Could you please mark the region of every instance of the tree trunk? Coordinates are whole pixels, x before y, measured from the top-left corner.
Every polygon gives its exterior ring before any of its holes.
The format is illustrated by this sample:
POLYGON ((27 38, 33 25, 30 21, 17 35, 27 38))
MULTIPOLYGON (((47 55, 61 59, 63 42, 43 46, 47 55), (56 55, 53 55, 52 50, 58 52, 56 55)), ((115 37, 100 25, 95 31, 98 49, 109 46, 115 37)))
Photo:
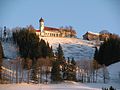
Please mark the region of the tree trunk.
POLYGON ((16 83, 18 83, 18 64, 16 62, 16 83))
POLYGON ((96 70, 96 82, 97 84, 97 80, 98 70, 96 70))
POLYGON ((48 66, 46 69, 46 85, 48 81, 48 66))
POLYGON ((12 77, 12 81, 14 84, 14 71, 13 69, 12 77))
POLYGON ((0 83, 3 83, 3 74, 2 76, 3 71, 1 67, 0 68, 0 80, 1 82, 0 83))
POLYGON ((40 83, 42 83, 42 67, 39 69, 41 69, 40 72, 40 83))
POLYGON ((24 72, 23 74, 24 70, 23 72, 24 63, 20 62, 20 66, 21 68, 20 73, 21 77, 20 80, 21 84, 23 82, 23 78, 24 72))
POLYGON ((29 85, 30 74, 30 70, 28 70, 28 78, 27 82, 29 85))
MULTIPOLYGON (((10 72, 10 83, 12 83, 12 72, 10 72)), ((11 66, 10 64, 10 71, 12 71, 11 66)))
POLYGON ((106 82, 105 77, 103 77, 103 80, 105 84, 106 82))
POLYGON ((23 70, 23 66, 21 69, 21 82, 23 82, 23 74, 24 76, 23 70))
POLYGON ((40 79, 41 75, 40 77, 40 71, 41 71, 39 67, 38 73, 39 77, 38 75, 38 83, 40 83, 40 79))
POLYGON ((93 83, 95 83, 95 70, 93 70, 93 83))

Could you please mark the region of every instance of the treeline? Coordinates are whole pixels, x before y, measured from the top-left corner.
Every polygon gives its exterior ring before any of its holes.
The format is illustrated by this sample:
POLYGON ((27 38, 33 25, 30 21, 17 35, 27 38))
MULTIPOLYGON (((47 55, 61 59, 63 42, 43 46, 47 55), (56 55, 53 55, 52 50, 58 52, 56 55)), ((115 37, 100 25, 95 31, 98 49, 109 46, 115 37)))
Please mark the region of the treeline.
POLYGON ((55 54, 55 59, 52 64, 51 76, 51 80, 55 82, 57 81, 70 80, 76 81, 76 63, 73 57, 71 61, 68 57, 68 60, 65 60, 63 51, 61 46, 60 43, 57 49, 57 52, 55 54))
POLYGON ((19 28, 19 30, 14 30, 13 35, 13 40, 15 44, 19 47, 19 52, 20 56, 22 59, 22 65, 24 65, 24 69, 27 69, 28 71, 28 78, 27 82, 29 83, 31 79, 32 80, 37 83, 43 82, 42 81, 42 79, 45 74, 46 78, 46 83, 48 80, 49 75, 51 79, 51 81, 56 82, 66 80, 76 80, 76 64, 74 59, 73 57, 71 61, 70 58, 67 62, 67 60, 65 60, 64 54, 62 48, 60 44, 59 45, 55 53, 53 52, 52 45, 51 47, 47 41, 46 43, 43 39, 39 39, 39 38, 34 31, 34 29, 30 28, 19 28))
POLYGON ((61 26, 60 29, 61 33, 65 35, 65 37, 76 37, 76 32, 72 26, 67 26, 65 27, 61 26))
POLYGON ((50 48, 48 41, 47 43, 42 39, 40 40, 39 38, 34 31, 35 30, 30 30, 26 28, 22 28, 19 30, 17 30, 13 32, 13 37, 14 43, 15 43, 17 44, 19 48, 19 52, 21 57, 27 59, 25 58, 29 58, 33 60, 33 61, 39 58, 53 57, 54 53, 53 55, 52 45, 50 48))
POLYGON ((99 48, 97 47, 95 47, 94 60, 92 61, 90 66, 85 63, 86 64, 82 64, 82 65, 86 65, 87 66, 82 68, 88 72, 87 80, 91 82, 92 79, 92 82, 98 82, 98 77, 102 78, 104 83, 107 83, 109 80, 110 79, 108 69, 107 71, 107 66, 111 65, 112 64, 120 61, 120 37, 118 35, 114 34, 110 34, 110 37, 103 42, 101 44, 99 48), (87 67, 87 71, 86 69, 87 67))
POLYGON ((97 60, 99 64, 103 65, 103 64, 107 66, 116 62, 119 62, 120 60, 120 37, 118 35, 112 34, 111 33, 110 37, 101 44, 99 49, 97 48, 96 47, 95 56, 95 60, 97 60))

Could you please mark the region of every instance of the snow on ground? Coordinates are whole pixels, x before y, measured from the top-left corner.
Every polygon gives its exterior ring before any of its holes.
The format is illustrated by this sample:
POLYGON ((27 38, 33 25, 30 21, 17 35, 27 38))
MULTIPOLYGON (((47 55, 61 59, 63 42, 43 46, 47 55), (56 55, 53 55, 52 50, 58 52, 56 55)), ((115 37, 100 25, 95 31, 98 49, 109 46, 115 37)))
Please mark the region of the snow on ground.
POLYGON ((81 84, 76 84, 78 85, 74 84, 64 84, 66 83, 59 84, 46 84, 48 85, 44 84, 36 84, 38 85, 30 84, 23 83, 21 84, 14 84, 10 85, 12 84, 0 85, 0 90, 100 90, 102 89, 89 87, 88 86, 81 84))
MULTIPOLYGON (((105 82, 110 83, 118 83, 120 86, 120 70, 119 65, 120 67, 120 62, 116 62, 118 63, 115 63, 111 65, 110 64, 107 68, 107 70, 109 74, 105 74, 107 78, 108 77, 110 78, 105 80, 107 81, 105 82)), ((107 73, 105 72, 103 72, 103 68, 100 68, 98 71, 98 82, 104 83, 103 82, 103 73, 107 73)))
MULTIPOLYGON (((109 88, 111 86, 117 90, 120 90, 120 83, 116 83, 113 82, 109 83, 105 83, 107 84, 101 83, 90 83, 84 84, 89 87, 100 88, 98 90, 103 90, 101 88, 109 88)), ((96 90, 98 89, 94 89, 96 90)))
POLYGON ((91 41, 81 40, 83 39, 71 38, 63 38, 55 37, 57 38, 51 37, 40 37, 40 38, 45 40, 46 42, 50 42, 49 43, 53 48, 54 51, 56 51, 56 49, 60 43, 62 47, 66 58, 68 57, 72 58, 73 56, 75 59, 76 60, 81 60, 85 59, 89 60, 93 59, 94 52, 94 48, 92 48, 95 44, 95 42, 91 41))
MULTIPOLYGON (((119 65, 120 67, 120 62, 113 64, 107 67, 110 75, 110 79, 111 79, 109 83, 105 84, 101 83, 84 83, 70 82, 66 82, 59 84, 28 84, 24 83, 20 84, 0 84, 0 90, 101 90, 102 87, 106 87, 107 88, 111 86, 115 87, 117 89, 115 90, 120 90, 120 72, 119 65)), ((50 43, 51 46, 52 44, 54 51, 55 51, 58 46, 59 42, 62 45, 65 56, 66 57, 73 57, 76 59, 74 60, 92 59, 94 54, 94 49, 92 48, 95 44, 95 42, 89 41, 73 38, 61 38, 45 37, 40 37, 42 38, 50 43)), ((13 44, 8 42, 7 43, 3 42, 5 43, 2 43, 4 52, 6 57, 10 58, 14 58, 16 57, 18 53, 17 54, 17 49, 13 44)))
POLYGON ((11 42, 2 42, 2 45, 5 57, 10 58, 16 58, 18 53, 17 47, 11 42))
POLYGON ((120 67, 120 62, 118 62, 116 63, 111 65, 107 67, 109 72, 110 78, 112 81, 117 82, 120 84, 120 70, 119 65, 120 67))
POLYGON ((69 82, 67 83, 66 81, 65 83, 55 84, 28 84, 24 83, 20 84, 4 84, 2 85, 1 83, 0 88, 0 90, 101 90, 102 87, 107 88, 109 88, 111 85, 117 89, 115 90, 120 90, 120 88, 119 84, 112 83, 110 84, 94 83, 88 83, 86 84, 74 82, 72 83, 73 82, 69 82))

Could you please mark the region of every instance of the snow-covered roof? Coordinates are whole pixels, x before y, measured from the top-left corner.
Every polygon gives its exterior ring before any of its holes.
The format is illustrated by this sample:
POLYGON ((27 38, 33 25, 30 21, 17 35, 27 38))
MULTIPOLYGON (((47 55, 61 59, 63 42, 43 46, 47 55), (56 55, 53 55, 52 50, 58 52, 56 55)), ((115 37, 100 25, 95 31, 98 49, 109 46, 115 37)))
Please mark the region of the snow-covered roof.
POLYGON ((96 35, 99 35, 99 33, 95 33, 90 31, 88 31, 88 33, 96 35))

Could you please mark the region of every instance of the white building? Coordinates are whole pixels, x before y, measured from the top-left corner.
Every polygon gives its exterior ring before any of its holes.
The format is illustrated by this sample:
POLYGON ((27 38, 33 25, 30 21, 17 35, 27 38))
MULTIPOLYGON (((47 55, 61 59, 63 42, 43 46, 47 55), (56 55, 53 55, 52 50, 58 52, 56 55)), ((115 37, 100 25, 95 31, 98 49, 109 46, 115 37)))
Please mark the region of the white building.
POLYGON ((70 31, 71 30, 66 30, 66 31, 62 29, 58 28, 50 27, 44 26, 44 20, 42 17, 39 21, 39 30, 36 30, 36 34, 43 37, 66 37, 72 35, 70 34, 75 34, 75 35, 77 34, 70 31))
POLYGON ((61 34, 60 29, 56 28, 48 27, 44 26, 44 20, 41 18, 39 21, 39 26, 40 24, 39 30, 36 30, 36 34, 40 36, 45 36, 50 37, 48 36, 53 37, 61 37, 61 34))

